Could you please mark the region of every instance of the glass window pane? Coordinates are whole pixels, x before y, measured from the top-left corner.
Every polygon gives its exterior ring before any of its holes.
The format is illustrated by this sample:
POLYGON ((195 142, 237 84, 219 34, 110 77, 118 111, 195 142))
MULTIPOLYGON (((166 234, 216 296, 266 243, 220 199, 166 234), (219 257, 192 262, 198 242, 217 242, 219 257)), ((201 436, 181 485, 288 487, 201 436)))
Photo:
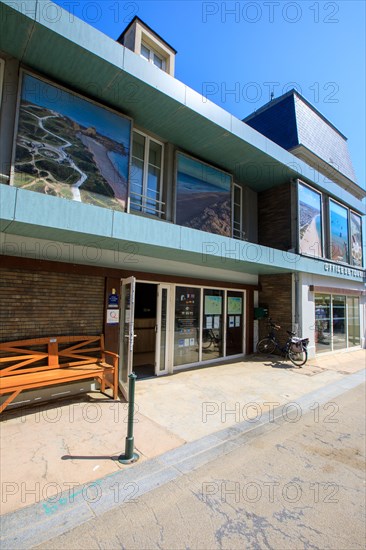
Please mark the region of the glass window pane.
POLYGON ((332 298, 333 324, 333 350, 342 349, 347 347, 346 340, 346 300, 345 296, 335 296, 335 294, 332 298))
POLYGON ((145 142, 145 137, 140 134, 134 131, 133 136, 133 144, 132 155, 137 158, 143 161, 144 160, 145 142))
POLYGON ((330 251, 331 259, 338 261, 349 262, 349 248, 348 213, 348 209, 330 200, 330 231, 331 249, 330 251))
POLYGON ((155 166, 160 168, 161 166, 162 146, 154 141, 150 141, 149 159, 149 163, 155 166))
POLYGON ((175 308, 175 324, 174 347, 174 365, 177 366, 187 364, 199 362, 199 349, 198 345, 199 339, 200 298, 200 288, 182 287, 176 287, 175 308))
POLYGON ((300 253, 310 255, 314 257, 321 257, 323 253, 322 236, 322 205, 321 194, 305 185, 299 183, 298 188, 299 212, 299 225, 300 253))
POLYGON ((348 332, 348 347, 360 346, 360 319, 359 302, 359 298, 355 297, 347 297, 347 310, 348 318, 347 316, 348 332))
POLYGON ((150 56, 150 51, 145 45, 141 44, 141 55, 148 60, 149 60, 150 56))
POLYGON ((327 295, 315 294, 315 333, 316 353, 331 351, 331 296, 327 295))
POLYGON ((202 349, 202 361, 210 360, 224 356, 223 355, 223 333, 224 309, 224 292, 220 290, 204 289, 204 307, 203 316, 202 339, 201 345, 202 349))
POLYGON ((131 167, 131 175, 130 182, 131 180, 130 195, 130 206, 132 210, 141 211, 142 197, 141 197, 143 190, 143 162, 139 160, 132 158, 131 167))
POLYGON ((227 314, 226 337, 226 355, 229 356, 243 353, 243 338, 244 318, 243 314, 244 298, 243 293, 234 291, 227 291, 227 314))
POLYGON ((153 60, 155 65, 161 69, 163 68, 163 61, 160 57, 155 54, 154 53, 154 57, 153 60))

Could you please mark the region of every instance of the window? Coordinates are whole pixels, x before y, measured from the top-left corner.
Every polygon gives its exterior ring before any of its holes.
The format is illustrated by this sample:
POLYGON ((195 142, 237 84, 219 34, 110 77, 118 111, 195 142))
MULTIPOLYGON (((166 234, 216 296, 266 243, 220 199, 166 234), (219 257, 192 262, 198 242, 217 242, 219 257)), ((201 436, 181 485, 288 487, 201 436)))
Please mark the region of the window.
POLYGON ((330 200, 329 203, 330 237, 330 258, 339 262, 349 262, 349 241, 348 218, 348 209, 334 201, 330 200))
POLYGON ((243 223, 243 216, 242 212, 243 204, 242 198, 243 192, 242 187, 234 183, 233 190, 233 232, 232 234, 233 238, 238 239, 244 240, 245 234, 242 227, 243 223))
POLYGON ((166 71, 166 62, 165 58, 152 49, 151 47, 142 42, 141 45, 141 56, 151 63, 152 63, 156 66, 162 70, 166 71))
POLYGON ((156 216, 161 216, 164 212, 163 208, 164 204, 161 200, 163 149, 163 145, 155 140, 137 131, 133 131, 133 138, 130 186, 130 210, 145 213, 156 216))
POLYGON ((298 187, 299 228, 299 245, 300 253, 310 255, 314 257, 322 257, 323 253, 322 224, 322 195, 318 192, 306 185, 299 182, 298 187))
POLYGON ((319 353, 344 349, 360 345, 360 322, 359 297, 325 294, 315 294, 315 334, 316 352, 319 353))

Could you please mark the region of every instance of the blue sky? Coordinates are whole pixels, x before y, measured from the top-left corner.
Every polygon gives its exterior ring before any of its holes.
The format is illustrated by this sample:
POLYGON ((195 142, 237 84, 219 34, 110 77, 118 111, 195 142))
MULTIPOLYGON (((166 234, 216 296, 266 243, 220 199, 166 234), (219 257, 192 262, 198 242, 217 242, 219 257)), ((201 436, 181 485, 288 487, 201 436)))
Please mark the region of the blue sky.
POLYGON ((176 62, 176 77, 239 118, 243 118, 268 101, 273 90, 275 98, 294 86, 307 99, 347 137, 351 155, 359 185, 365 187, 365 118, 365 3, 361 0, 323 1, 311 0, 284 1, 280 0, 217 1, 142 0, 132 1, 104 0, 100 1, 82 0, 55 0, 58 4, 113 38, 117 38, 135 14, 140 17, 178 51, 176 62))

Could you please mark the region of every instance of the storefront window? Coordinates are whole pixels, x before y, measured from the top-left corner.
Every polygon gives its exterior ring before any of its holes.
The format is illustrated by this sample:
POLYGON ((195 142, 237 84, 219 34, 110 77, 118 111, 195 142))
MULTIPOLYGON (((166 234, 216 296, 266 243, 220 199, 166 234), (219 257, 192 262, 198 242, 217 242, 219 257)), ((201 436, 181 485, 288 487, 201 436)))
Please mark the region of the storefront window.
POLYGON ((226 355, 229 356, 243 353, 243 293, 239 293, 234 291, 227 291, 227 309, 226 332, 226 355))
POLYGON ((346 338, 346 300, 345 296, 333 296, 332 299, 333 325, 333 350, 343 349, 347 347, 346 338))
POLYGON ((355 297, 347 297, 339 295, 315 294, 315 340, 317 353, 338 350, 360 345, 360 325, 359 298, 355 297))
POLYGON ((202 361, 204 361, 218 358, 223 356, 223 323, 224 292, 220 290, 206 289, 204 291, 204 307, 203 316, 202 339, 202 361))
POLYGON ((355 297, 347 297, 348 331, 348 346, 351 347, 360 345, 360 319, 359 302, 359 298, 355 297))
POLYGON ((174 365, 177 366, 199 362, 199 330, 200 308, 200 289, 192 287, 180 287, 176 287, 175 310, 175 327, 174 350, 174 365))
POLYGON ((319 294, 315 296, 315 335, 316 351, 317 353, 331 351, 331 296, 319 294))

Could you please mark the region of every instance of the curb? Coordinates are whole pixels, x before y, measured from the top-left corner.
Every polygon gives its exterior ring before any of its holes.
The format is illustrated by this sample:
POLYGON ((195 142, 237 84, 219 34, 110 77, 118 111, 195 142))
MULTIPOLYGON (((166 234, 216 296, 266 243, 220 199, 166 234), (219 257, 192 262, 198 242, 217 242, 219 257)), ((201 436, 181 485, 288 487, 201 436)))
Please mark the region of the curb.
MULTIPOLYGON (((253 421, 247 420, 167 452, 157 457, 112 474, 93 482, 87 483, 76 489, 71 489, 41 502, 0 517, 1 533, 1 547, 5 550, 31 548, 58 536, 127 502, 134 502, 137 498, 214 460, 246 444, 255 438, 290 421, 283 408, 291 406, 290 402, 262 415, 253 421)), ((314 403, 323 404, 365 382, 366 369, 365 369, 303 396, 296 400, 297 411, 301 410, 301 416, 309 412, 314 403)))

